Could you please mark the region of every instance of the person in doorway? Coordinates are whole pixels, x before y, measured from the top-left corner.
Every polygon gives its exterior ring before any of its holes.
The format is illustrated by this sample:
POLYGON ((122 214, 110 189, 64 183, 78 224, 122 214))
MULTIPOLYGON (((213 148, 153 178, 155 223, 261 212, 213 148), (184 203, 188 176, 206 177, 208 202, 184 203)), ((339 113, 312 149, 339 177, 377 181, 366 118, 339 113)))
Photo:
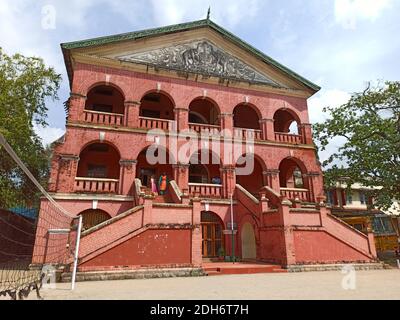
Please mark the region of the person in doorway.
POLYGON ((150 179, 150 185, 152 193, 157 194, 158 192, 156 181, 156 179, 154 175, 152 175, 150 179))
POLYGON ((166 193, 167 189, 168 182, 168 178, 165 172, 163 172, 159 179, 159 188, 158 188, 160 195, 164 195, 166 193))

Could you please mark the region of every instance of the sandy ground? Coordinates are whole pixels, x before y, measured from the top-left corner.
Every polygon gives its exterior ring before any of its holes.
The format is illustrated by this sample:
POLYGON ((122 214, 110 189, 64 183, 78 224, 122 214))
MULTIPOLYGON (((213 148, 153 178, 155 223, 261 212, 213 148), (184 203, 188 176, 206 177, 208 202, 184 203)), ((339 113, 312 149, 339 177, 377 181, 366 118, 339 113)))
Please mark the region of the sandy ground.
MULTIPOLYGON (((211 299, 302 299, 400 299, 400 269, 386 270, 360 271, 353 273, 343 274, 339 271, 292 273, 278 273, 243 275, 234 275, 186 278, 171 278, 89 282, 78 282, 75 291, 71 292, 69 288, 71 284, 58 284, 56 289, 42 290, 41 294, 46 299, 132 299, 136 300, 145 299, 160 299, 175 300, 198 299, 204 300, 211 299), (343 283, 348 290, 343 289, 343 283)), ((29 299, 36 299, 36 294, 31 294, 29 299)))

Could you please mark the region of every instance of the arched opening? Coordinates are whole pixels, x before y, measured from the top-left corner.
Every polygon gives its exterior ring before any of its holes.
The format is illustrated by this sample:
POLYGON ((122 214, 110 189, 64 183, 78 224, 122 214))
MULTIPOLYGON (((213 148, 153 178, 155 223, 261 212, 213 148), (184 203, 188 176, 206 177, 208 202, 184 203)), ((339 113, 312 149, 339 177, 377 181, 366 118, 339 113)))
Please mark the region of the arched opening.
POLYGON ((153 192, 162 193, 167 193, 167 190, 164 190, 165 185, 162 180, 164 179, 162 177, 164 173, 166 177, 166 185, 168 185, 169 181, 173 179, 173 170, 172 165, 174 162, 172 157, 167 149, 160 146, 156 148, 153 146, 151 146, 146 148, 140 152, 137 158, 136 173, 136 178, 139 178, 141 180, 142 186, 153 192))
POLYGON ((142 117, 159 119, 174 120, 174 104, 170 98, 166 94, 159 92, 150 92, 143 96, 141 100, 140 111, 140 116, 142 117))
POLYGON ((202 211, 201 214, 202 238, 202 254, 204 258, 214 258, 220 256, 225 255, 224 238, 223 232, 224 226, 223 222, 219 216, 213 212, 207 211, 202 211))
POLYGON ((246 154, 241 156, 238 160, 236 164, 236 183, 240 185, 255 196, 258 197, 260 189, 264 186, 263 174, 264 168, 262 161, 257 157, 253 154, 246 154))
POLYGON ((92 143, 85 147, 81 152, 79 156, 79 162, 77 172, 77 177, 81 177, 103 179, 119 179, 120 169, 120 163, 119 165, 120 157, 119 153, 112 145, 105 143, 92 143))
POLYGON ((85 110, 110 113, 124 114, 124 96, 119 90, 112 86, 102 85, 98 85, 93 88, 88 92, 87 97, 85 104, 85 110))
POLYGON ((218 156, 210 151, 204 150, 196 152, 192 155, 190 159, 189 174, 189 183, 211 184, 221 185, 220 170, 220 160, 218 156))
POLYGON ((199 98, 192 101, 189 106, 189 123, 201 124, 210 125, 220 125, 220 121, 219 116, 220 114, 218 106, 212 100, 199 98))
POLYGON ((233 117, 234 127, 237 128, 241 128, 259 130, 260 128, 260 117, 258 113, 254 108, 247 104, 239 104, 234 108, 233 113, 233 117))
POLYGON ((303 180, 303 176, 306 172, 304 165, 300 161, 290 158, 286 158, 280 163, 279 170, 279 174, 280 184, 281 188, 297 188, 301 189, 308 188, 307 182, 303 180))
POLYGON ((82 224, 83 230, 87 230, 101 223, 110 219, 111 217, 108 213, 102 210, 98 209, 89 209, 84 211, 78 214, 82 216, 82 224))
POLYGON ((296 134, 296 135, 300 134, 299 128, 300 124, 300 120, 299 119, 295 113, 290 111, 287 109, 280 109, 275 112, 274 117, 274 131, 279 133, 296 134))
POLYGON ((253 260, 257 259, 256 258, 256 242, 254 230, 253 226, 248 222, 247 222, 242 226, 241 233, 242 255, 242 259, 253 260))

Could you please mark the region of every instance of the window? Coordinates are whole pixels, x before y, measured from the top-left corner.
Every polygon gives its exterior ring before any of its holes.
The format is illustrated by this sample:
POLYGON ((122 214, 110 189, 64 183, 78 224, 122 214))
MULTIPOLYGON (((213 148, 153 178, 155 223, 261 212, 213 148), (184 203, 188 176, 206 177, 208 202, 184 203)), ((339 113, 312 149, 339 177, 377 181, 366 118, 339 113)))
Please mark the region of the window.
POLYGON ((346 192, 346 204, 352 204, 352 194, 350 192, 346 192))
POLYGON ((88 172, 87 176, 93 178, 106 178, 107 176, 107 167, 104 165, 98 165, 88 164, 88 172))
POLYGON ((294 181, 295 188, 303 188, 304 186, 303 181, 302 174, 299 168, 296 168, 293 173, 294 181))
POLYGON ((366 197, 365 193, 361 192, 359 192, 359 196, 361 204, 365 204, 367 203, 366 198, 366 197))
POLYGON ((334 203, 334 192, 336 191, 332 190, 328 190, 327 193, 327 203, 333 205, 334 203))

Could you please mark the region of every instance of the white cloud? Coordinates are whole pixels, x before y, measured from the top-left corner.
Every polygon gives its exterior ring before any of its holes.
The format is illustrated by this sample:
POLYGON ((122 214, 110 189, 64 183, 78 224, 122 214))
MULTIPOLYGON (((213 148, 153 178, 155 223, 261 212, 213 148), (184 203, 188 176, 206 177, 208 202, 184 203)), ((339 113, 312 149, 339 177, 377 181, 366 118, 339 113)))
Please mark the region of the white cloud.
POLYGON ((50 144, 61 137, 65 133, 65 129, 53 127, 45 127, 39 126, 35 124, 34 126, 34 130, 38 136, 42 139, 42 143, 44 147, 50 144))
POLYGON ((211 19, 216 22, 221 24, 229 28, 233 28, 241 22, 253 17, 256 16, 261 5, 262 1, 260 0, 238 0, 234 1, 228 0, 211 0, 207 1, 201 0, 194 0, 190 1, 184 0, 152 0, 153 18, 156 25, 166 25, 184 22, 185 21, 197 20, 206 18, 208 8, 211 7, 211 19))
MULTIPOLYGON (((321 90, 318 94, 313 97, 309 99, 308 104, 309 108, 310 122, 313 123, 322 122, 328 119, 328 114, 324 113, 323 110, 324 107, 331 107, 335 108, 340 106, 346 103, 351 98, 350 94, 344 91, 335 89, 329 90, 321 90)), ((338 137, 333 139, 324 151, 319 151, 320 162, 322 162, 328 159, 332 154, 336 153, 338 149, 344 142, 343 138, 338 137)))
POLYGON ((357 21, 361 19, 373 21, 377 19, 381 14, 384 10, 391 6, 392 0, 335 0, 335 16, 336 22, 340 23, 344 28, 349 29, 355 29, 356 27, 357 21))

